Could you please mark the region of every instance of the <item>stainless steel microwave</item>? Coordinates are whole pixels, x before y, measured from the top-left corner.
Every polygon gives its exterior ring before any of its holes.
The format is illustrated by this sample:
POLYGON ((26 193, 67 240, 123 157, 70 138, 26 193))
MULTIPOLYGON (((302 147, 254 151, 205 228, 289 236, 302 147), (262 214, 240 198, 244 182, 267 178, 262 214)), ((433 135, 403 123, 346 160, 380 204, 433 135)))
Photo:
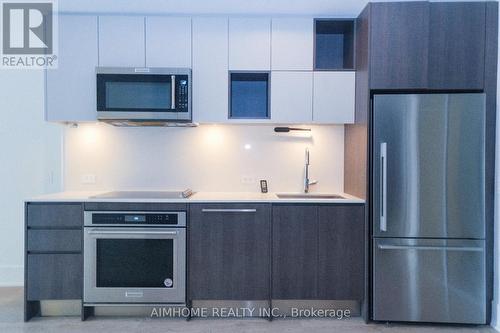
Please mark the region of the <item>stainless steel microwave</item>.
POLYGON ((97 103, 97 116, 99 120, 113 123, 113 121, 156 122, 190 123, 192 119, 191 102, 191 68, 139 68, 117 67, 97 67, 96 71, 97 103))

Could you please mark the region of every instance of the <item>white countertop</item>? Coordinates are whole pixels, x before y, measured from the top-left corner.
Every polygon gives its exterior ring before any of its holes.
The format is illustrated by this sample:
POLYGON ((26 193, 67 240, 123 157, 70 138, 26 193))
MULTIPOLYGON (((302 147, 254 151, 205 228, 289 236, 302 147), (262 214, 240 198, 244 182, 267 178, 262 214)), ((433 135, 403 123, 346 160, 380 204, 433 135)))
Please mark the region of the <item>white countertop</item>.
MULTIPOLYGON (((198 202, 211 203, 236 203, 241 202, 264 203, 360 203, 365 203, 363 199, 344 193, 334 193, 345 197, 343 199, 307 198, 308 199, 296 198, 279 199, 275 193, 241 192, 197 192, 188 198, 170 199, 117 199, 91 198, 94 196, 111 191, 79 191, 75 192, 69 191, 43 195, 27 199, 26 202, 127 202, 162 203, 194 203, 198 202)), ((314 192, 313 194, 323 194, 314 192)))

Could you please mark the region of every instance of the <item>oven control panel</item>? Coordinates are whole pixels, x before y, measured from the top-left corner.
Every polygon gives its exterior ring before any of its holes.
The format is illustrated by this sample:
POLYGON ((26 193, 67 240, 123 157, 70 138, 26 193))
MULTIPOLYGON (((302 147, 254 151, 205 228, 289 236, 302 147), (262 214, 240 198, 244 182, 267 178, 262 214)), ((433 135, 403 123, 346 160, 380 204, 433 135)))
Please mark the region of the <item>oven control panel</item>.
POLYGON ((84 221, 85 226, 144 226, 148 225, 153 226, 186 226, 186 212, 104 212, 86 211, 84 221))

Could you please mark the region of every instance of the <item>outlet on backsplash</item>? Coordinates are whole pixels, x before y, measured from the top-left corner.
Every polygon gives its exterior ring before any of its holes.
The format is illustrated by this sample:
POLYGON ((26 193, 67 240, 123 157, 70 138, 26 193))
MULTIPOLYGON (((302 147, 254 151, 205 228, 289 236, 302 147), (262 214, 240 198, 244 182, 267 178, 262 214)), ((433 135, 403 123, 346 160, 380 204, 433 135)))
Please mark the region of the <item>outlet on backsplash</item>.
POLYGON ((256 178, 252 176, 244 175, 242 176, 241 177, 241 183, 246 185, 255 184, 256 180, 256 178))
POLYGON ((96 176, 93 174, 85 174, 81 176, 81 184, 87 184, 85 185, 94 184, 96 183, 96 176))

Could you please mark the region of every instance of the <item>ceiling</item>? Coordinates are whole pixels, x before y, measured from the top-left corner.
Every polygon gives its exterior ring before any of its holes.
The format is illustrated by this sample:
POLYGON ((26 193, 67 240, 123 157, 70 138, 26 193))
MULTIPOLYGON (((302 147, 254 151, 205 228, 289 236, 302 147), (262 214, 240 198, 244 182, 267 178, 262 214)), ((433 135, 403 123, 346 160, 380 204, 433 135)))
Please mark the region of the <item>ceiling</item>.
MULTIPOLYGON (((370 0, 58 0, 59 11, 64 12, 91 13, 136 14, 175 14, 214 15, 218 14, 239 15, 293 15, 316 16, 345 17, 356 17, 370 0)), ((414 0, 372 0, 373 2, 386 1, 416 1, 414 0)), ((432 0, 437 1, 482 1, 480 0, 432 0)))
POLYGON ((358 15, 369 0, 84 0, 59 0, 58 5, 61 12, 106 13, 164 14, 221 14, 244 15, 329 15, 339 17, 353 17, 358 15))

